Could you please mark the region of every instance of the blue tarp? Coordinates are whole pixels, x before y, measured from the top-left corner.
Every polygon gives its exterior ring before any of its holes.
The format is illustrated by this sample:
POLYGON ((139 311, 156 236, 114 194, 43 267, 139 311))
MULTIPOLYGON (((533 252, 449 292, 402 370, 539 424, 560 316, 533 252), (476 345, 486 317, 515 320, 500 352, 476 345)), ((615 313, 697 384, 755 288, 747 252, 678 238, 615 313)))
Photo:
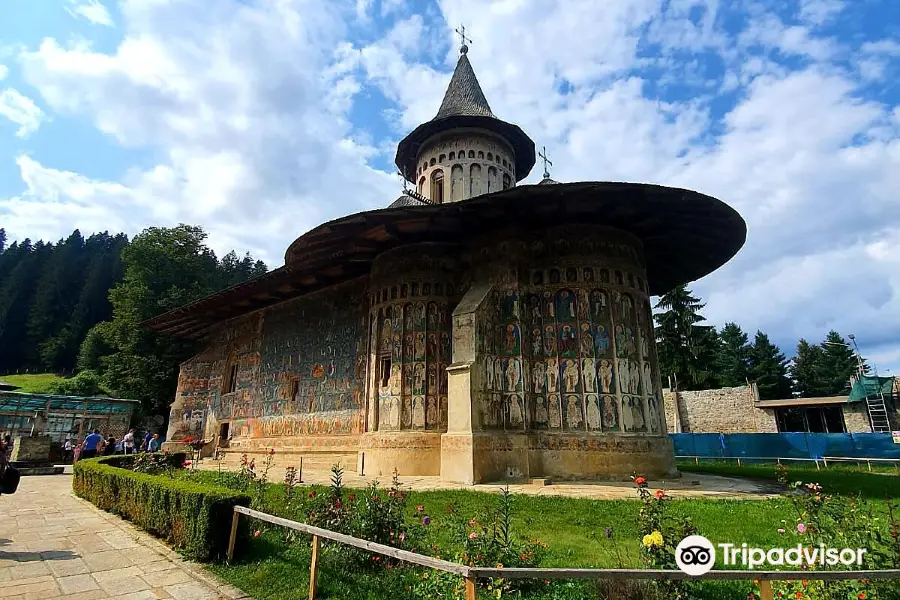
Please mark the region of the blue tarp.
POLYGON ((900 459, 900 444, 894 444, 890 434, 857 433, 852 434, 796 433, 756 433, 750 434, 686 433, 670 435, 674 443, 676 456, 690 456, 735 458, 740 457, 763 458, 817 458, 821 457, 880 458, 900 459))

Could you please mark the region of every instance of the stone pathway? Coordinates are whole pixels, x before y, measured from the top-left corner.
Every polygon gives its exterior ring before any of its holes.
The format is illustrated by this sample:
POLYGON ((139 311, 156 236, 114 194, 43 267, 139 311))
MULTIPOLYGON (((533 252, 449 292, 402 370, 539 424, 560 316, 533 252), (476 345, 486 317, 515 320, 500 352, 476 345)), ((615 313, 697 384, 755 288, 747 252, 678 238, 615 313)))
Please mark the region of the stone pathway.
POLYGON ((71 475, 24 476, 15 495, 0 495, 0 600, 52 600, 56 599, 87 600, 149 600, 167 598, 175 600, 235 600, 248 598, 243 592, 218 580, 197 565, 189 562, 150 535, 74 496, 71 489, 71 475))
MULTIPOLYGON (((669 480, 649 480, 649 486, 654 489, 663 489, 674 498, 704 497, 708 498, 756 500, 777 497, 779 493, 775 485, 759 481, 702 474, 684 473, 682 477, 669 480)), ((514 493, 544 496, 556 496, 604 500, 637 499, 634 483, 628 481, 552 482, 548 485, 536 485, 528 483, 509 483, 509 490, 514 493)), ((506 483, 501 482, 489 484, 467 485, 445 482, 440 477, 426 476, 400 476, 400 481, 405 489, 417 491, 429 491, 455 489, 485 492, 498 492, 506 483)), ((345 471, 343 477, 344 486, 362 489, 377 479, 380 487, 390 486, 392 478, 388 476, 376 477, 361 476, 354 472, 345 471)), ((305 470, 302 474, 303 484, 330 485, 331 472, 323 470, 305 470)), ((272 466, 268 474, 268 481, 281 482, 284 477, 285 467, 272 466)), ((200 462, 200 469, 216 470, 220 467, 214 460, 206 459, 200 462)), ((237 470, 236 466, 223 464, 221 468, 237 470)), ((261 472, 258 459, 257 472, 261 472)))

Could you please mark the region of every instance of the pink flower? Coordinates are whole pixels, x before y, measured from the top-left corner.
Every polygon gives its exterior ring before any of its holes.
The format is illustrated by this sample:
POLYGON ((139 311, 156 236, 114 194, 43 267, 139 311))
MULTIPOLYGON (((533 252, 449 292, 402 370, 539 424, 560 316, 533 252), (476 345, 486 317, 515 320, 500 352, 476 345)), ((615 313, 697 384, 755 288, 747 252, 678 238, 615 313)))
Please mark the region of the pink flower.
POLYGON ((476 521, 474 518, 470 520, 468 524, 469 524, 470 527, 474 527, 476 525, 476 521))
POLYGON ((476 532, 472 532, 468 536, 470 540, 474 540, 477 539, 478 535, 476 532))
POLYGON ((405 533, 401 533, 399 536, 399 540, 401 541, 405 541, 406 539, 406 535, 405 533))
POLYGON ((418 505, 416 508, 417 512, 423 512, 424 510, 424 506, 422 505, 418 505))
POLYGON ((779 534, 783 534, 785 533, 785 529, 781 528, 780 528, 777 530, 779 534))
POLYGON ((802 534, 803 533, 806 531, 806 527, 805 524, 801 523, 800 522, 797 526, 797 531, 802 534))
POLYGON ((665 498, 665 492, 662 490, 657 490, 656 493, 656 497, 661 500, 665 498))
POLYGON ((253 534, 253 537, 258 537, 260 534, 260 530, 255 530, 253 534))

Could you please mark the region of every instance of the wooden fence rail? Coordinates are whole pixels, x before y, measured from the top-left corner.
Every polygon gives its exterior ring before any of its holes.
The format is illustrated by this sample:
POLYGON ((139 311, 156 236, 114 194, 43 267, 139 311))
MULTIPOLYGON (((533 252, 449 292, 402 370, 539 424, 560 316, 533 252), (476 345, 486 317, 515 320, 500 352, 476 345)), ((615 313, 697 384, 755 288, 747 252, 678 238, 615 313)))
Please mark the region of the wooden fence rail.
POLYGON ((900 579, 900 570, 810 571, 712 570, 699 577, 689 575, 679 570, 605 569, 523 568, 495 568, 471 567, 399 549, 268 514, 241 506, 235 506, 227 555, 229 564, 233 561, 237 537, 239 518, 241 514, 263 521, 312 535, 312 556, 310 570, 309 599, 314 600, 317 590, 319 561, 321 540, 325 539, 428 568, 455 574, 465 578, 465 600, 476 600, 476 586, 479 579, 497 578, 514 579, 640 579, 659 580, 663 579, 758 580, 762 600, 774 600, 771 582, 800 579, 809 580, 854 580, 858 579, 879 580, 900 579))

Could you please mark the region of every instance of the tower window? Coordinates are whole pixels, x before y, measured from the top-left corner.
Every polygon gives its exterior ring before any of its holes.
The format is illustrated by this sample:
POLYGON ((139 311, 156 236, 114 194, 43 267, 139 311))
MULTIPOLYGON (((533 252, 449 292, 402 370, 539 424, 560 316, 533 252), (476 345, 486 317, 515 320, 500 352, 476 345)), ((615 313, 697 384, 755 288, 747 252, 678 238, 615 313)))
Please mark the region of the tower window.
POLYGON ((449 160, 455 160, 455 152, 450 152, 449 155, 449 160))
POLYGON ((507 189, 511 187, 511 179, 509 175, 504 173, 503 178, 503 190, 507 189))
POLYGON ((440 163, 444 163, 446 159, 446 155, 445 154, 441 154, 439 157, 438 162, 440 163))
POLYGON ((380 387, 384 388, 388 386, 390 378, 391 370, 391 358, 388 356, 386 356, 381 358, 381 378, 380 387))
POLYGON ((487 154, 487 160, 492 161, 493 161, 493 154, 489 152, 487 154))
POLYGON ((483 151, 478 151, 478 158, 480 159, 484 159, 485 156, 483 151))
POLYGON ((232 364, 229 369, 226 379, 225 392, 226 394, 231 393, 236 391, 236 387, 238 370, 238 364, 232 364))
POLYGON ((436 170, 432 175, 431 200, 436 203, 443 203, 444 176, 442 170, 436 170))
POLYGON ((469 150, 468 153, 468 158, 473 159, 475 158, 475 153, 473 150, 469 150))
POLYGON ((420 178, 419 185, 419 190, 418 190, 420 194, 424 194, 425 188, 425 184, 426 180, 424 176, 420 178))
POLYGON ((436 164, 436 160, 433 156, 430 160, 430 166, 434 166, 436 164))

